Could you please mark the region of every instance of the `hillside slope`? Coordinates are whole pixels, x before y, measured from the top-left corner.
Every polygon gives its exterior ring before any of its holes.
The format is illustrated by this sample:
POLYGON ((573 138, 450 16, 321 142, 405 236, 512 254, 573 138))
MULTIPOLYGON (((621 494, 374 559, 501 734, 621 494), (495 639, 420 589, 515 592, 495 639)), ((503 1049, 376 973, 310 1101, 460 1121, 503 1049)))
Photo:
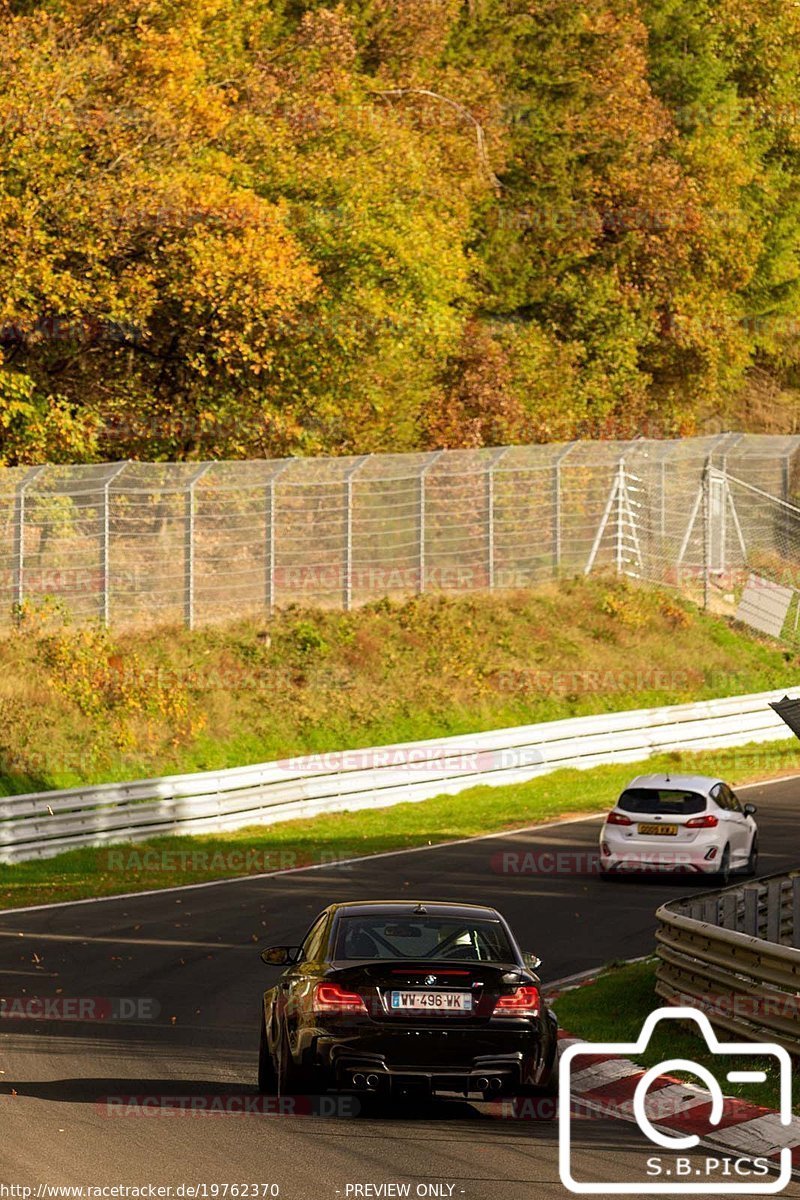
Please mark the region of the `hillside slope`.
POLYGON ((63 629, 42 613, 31 612, 17 632, 0 642, 0 782, 11 792, 246 764, 306 752, 343 749, 475 731, 578 714, 669 703, 795 685, 798 657, 667 594, 612 579, 595 578, 553 585, 540 591, 448 598, 425 596, 402 603, 380 602, 349 613, 291 609, 278 613, 269 624, 243 623, 189 632, 183 629, 115 636, 97 628, 63 629))

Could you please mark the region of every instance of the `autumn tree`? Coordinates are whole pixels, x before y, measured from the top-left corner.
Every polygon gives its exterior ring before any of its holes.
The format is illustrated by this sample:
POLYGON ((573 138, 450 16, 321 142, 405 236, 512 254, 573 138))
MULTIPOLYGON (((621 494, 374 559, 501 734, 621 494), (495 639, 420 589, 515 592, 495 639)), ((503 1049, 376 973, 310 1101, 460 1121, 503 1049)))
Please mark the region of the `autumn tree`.
POLYGON ((127 457, 194 458, 357 452, 533 439, 691 432, 708 416, 754 411, 741 398, 751 385, 782 404, 798 382, 800 10, 780 0, 352 0, 346 2, 179 0, 45 0, 0 9, 0 460, 7 463, 127 457))

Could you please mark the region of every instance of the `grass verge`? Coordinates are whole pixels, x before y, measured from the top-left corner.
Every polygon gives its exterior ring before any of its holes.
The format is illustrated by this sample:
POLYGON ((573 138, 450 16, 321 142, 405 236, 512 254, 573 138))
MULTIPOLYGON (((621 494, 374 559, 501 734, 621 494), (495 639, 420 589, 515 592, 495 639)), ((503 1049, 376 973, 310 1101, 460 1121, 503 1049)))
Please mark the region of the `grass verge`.
MULTIPOLYGON (((640 962, 611 966, 593 982, 565 993, 553 1003, 561 1025, 576 1036, 595 1042, 628 1042, 637 1038, 648 1015, 665 1003, 656 993, 656 958, 640 962)), ((710 1053, 703 1039, 688 1029, 669 1022, 657 1027, 645 1052, 630 1058, 646 1069, 666 1060, 684 1058, 707 1067, 719 1081, 725 1095, 733 1095, 774 1109, 779 1106, 779 1078, 774 1060, 766 1056, 756 1060, 743 1056, 722 1059, 710 1053), (767 1075, 766 1082, 759 1084, 732 1084, 725 1078, 727 1071, 763 1069, 767 1075)), ((669 1073, 698 1083, 698 1078, 679 1072, 669 1073)))
MULTIPOLYGON (((528 783, 499 787, 476 787, 460 794, 380 809, 329 815, 265 826, 253 826, 222 835, 175 836, 99 849, 85 847, 50 859, 0 867, 0 909, 176 886, 444 842, 537 823, 568 815, 600 812, 610 807, 625 784, 640 770, 688 770, 720 775, 736 783, 800 771, 800 748, 794 739, 783 742, 698 754, 671 753, 648 759, 646 763, 605 766, 586 771, 562 770, 528 783)), ((485 864, 487 873, 494 869, 489 852, 485 864)))

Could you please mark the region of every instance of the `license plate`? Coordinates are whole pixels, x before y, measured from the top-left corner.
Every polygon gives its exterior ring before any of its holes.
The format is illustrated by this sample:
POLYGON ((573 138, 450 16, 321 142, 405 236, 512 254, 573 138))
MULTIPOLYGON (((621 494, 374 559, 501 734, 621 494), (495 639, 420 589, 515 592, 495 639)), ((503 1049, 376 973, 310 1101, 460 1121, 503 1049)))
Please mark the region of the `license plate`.
POLYGON ((472 1008, 472 994, 461 992, 433 991, 392 991, 390 995, 390 1009, 398 1010, 448 1012, 470 1012, 472 1008))
POLYGON ((678 825, 646 824, 638 824, 638 833, 643 835, 668 836, 675 836, 678 832, 678 825))

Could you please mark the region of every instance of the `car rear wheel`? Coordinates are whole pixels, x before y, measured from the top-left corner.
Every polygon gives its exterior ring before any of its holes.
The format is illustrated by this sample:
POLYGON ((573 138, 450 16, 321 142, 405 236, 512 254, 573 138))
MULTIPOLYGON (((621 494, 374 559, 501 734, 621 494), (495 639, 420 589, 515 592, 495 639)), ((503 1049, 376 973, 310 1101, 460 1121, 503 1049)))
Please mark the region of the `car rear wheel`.
POLYGON ((265 1015, 262 1009, 258 1070, 258 1091, 263 1094, 274 1094, 277 1090, 277 1075, 268 1044, 265 1015))
POLYGON ((517 1087, 512 1097, 512 1112, 515 1118, 548 1122, 554 1121, 558 1116, 559 1074, 556 1066, 546 1084, 537 1086, 521 1084, 517 1087))
POLYGON ((730 865, 730 848, 727 844, 723 851, 717 875, 718 884, 722 887, 727 887, 730 881, 730 876, 731 872, 730 865))
POLYGON ((549 1078, 546 1083, 535 1089, 536 1093, 540 1096, 544 1097, 557 1098, 559 1094, 559 1071, 556 1063, 552 1070, 549 1078))
POLYGON ((758 842, 758 835, 754 834, 746 866, 744 870, 744 875, 752 876, 756 874, 758 867, 758 859, 759 855, 758 842))
POLYGON ((288 1036, 284 1030, 280 1039, 280 1045, 277 1064, 277 1077, 278 1089, 281 1096, 301 1095, 309 1093, 310 1085, 307 1073, 295 1065, 288 1044, 288 1036))

